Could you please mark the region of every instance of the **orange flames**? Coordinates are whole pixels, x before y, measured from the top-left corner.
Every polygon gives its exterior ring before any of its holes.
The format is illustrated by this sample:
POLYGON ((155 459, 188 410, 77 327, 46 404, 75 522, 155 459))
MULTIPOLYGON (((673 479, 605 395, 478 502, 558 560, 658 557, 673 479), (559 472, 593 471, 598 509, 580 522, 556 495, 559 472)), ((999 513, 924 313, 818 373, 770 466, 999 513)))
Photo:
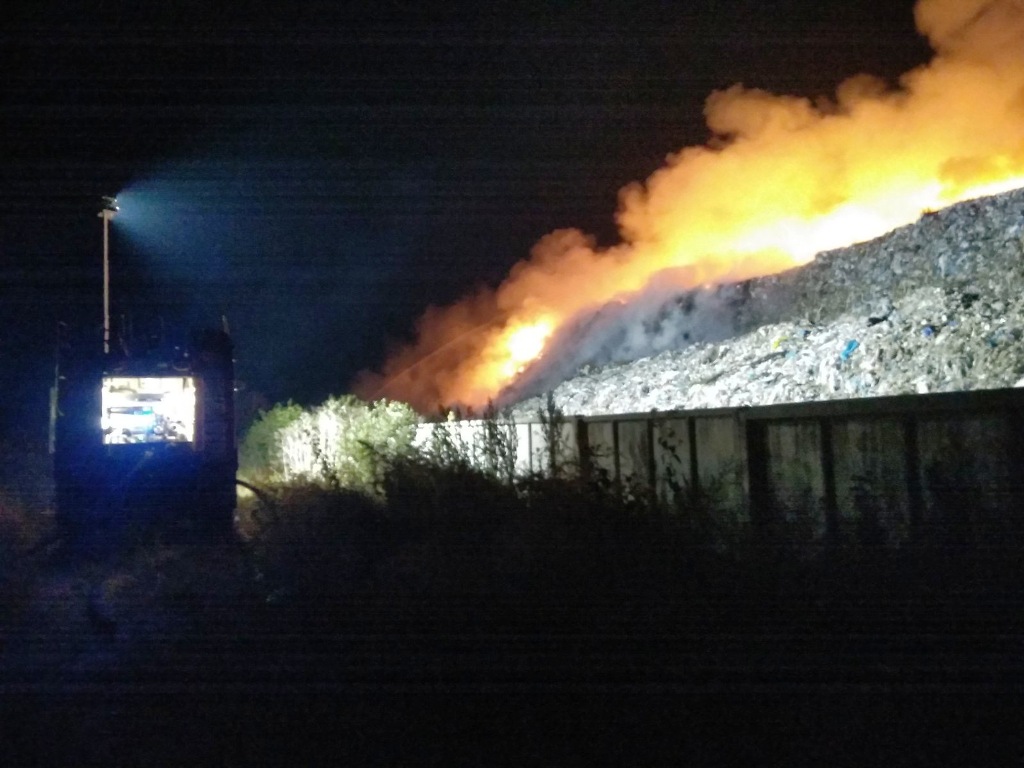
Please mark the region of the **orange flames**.
POLYGON ((423 410, 450 403, 479 407, 515 379, 527 364, 544 356, 554 332, 579 313, 640 290, 658 273, 670 274, 680 290, 775 273, 810 261, 816 253, 871 239, 951 203, 1024 186, 1024 4, 1019 0, 919 0, 915 9, 916 24, 937 53, 931 62, 904 75, 895 90, 865 74, 840 83, 831 102, 823 103, 736 86, 709 95, 704 112, 713 137, 707 145, 684 148, 644 182, 622 189, 617 217, 622 243, 598 250, 591 240, 576 230, 562 230, 545 236, 495 291, 483 291, 449 308, 428 310, 418 323, 418 342, 393 354, 380 374, 365 375, 356 388, 364 395, 401 398, 423 410))

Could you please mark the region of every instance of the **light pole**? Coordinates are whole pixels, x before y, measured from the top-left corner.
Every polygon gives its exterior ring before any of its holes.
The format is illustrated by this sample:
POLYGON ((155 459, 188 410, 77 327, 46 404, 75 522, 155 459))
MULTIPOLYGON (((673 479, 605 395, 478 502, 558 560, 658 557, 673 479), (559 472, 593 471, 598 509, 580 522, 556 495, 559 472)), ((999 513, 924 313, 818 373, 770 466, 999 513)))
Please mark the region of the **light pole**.
POLYGON ((109 353, 110 344, 109 283, 109 222, 119 210, 116 198, 104 195, 101 199, 102 206, 101 210, 97 215, 103 219, 103 350, 105 355, 109 353))

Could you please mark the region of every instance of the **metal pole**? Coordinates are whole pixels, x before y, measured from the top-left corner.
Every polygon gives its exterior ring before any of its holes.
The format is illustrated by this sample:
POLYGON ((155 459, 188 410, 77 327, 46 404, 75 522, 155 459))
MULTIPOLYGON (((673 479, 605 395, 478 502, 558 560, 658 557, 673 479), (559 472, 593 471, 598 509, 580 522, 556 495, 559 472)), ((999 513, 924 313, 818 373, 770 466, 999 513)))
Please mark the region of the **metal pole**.
POLYGON ((109 279, 109 224, 111 219, 119 210, 116 198, 105 196, 101 198, 102 208, 97 215, 103 219, 103 354, 108 355, 110 350, 109 279))
POLYGON ((101 214, 103 221, 103 350, 105 355, 109 354, 110 340, 109 295, 109 224, 112 211, 103 210, 101 214))

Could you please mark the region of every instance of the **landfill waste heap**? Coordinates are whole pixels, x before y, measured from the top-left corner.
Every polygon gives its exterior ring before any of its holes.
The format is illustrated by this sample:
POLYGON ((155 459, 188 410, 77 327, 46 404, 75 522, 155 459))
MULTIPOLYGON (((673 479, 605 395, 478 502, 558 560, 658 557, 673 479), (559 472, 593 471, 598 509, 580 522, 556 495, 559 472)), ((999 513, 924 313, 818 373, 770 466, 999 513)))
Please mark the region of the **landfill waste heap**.
POLYGON ((500 399, 518 420, 535 419, 548 391, 565 415, 593 415, 743 406, 1024 386, 1024 189, 1020 190, 951 206, 871 241, 820 254, 807 265, 776 275, 680 295, 643 319, 643 328, 658 335, 659 353, 624 361, 613 343, 594 345, 582 323, 578 338, 565 341, 558 348, 563 362, 556 379, 540 365, 500 399))

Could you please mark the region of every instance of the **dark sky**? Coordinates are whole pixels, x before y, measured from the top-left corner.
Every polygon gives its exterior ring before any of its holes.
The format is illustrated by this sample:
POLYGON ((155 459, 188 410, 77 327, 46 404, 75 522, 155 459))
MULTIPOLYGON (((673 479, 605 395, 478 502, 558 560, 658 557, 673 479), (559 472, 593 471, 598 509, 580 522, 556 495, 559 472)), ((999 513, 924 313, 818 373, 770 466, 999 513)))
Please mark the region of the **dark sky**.
POLYGON ((5 64, 0 112, 0 383, 8 394, 0 406, 0 425, 42 430, 57 320, 98 335, 101 315, 101 233, 97 197, 119 193, 124 208, 113 226, 113 314, 130 316, 138 327, 162 318, 170 326, 210 324, 226 314, 236 339, 239 376, 248 394, 311 403, 344 391, 354 372, 380 362, 389 344, 409 334, 426 305, 453 301, 479 284, 495 285, 541 236, 557 228, 575 225, 613 243, 617 191, 657 169, 669 152, 707 140, 701 109, 708 92, 736 83, 811 97, 830 93, 843 78, 862 71, 890 78, 928 59, 928 49, 913 31, 912 2, 764 1, 445 3, 440 11, 424 10, 421 3, 380 0, 359 11, 337 2, 273 3, 213 12, 211 4, 92 3, 40 3, 6 14, 0 35, 5 64))

